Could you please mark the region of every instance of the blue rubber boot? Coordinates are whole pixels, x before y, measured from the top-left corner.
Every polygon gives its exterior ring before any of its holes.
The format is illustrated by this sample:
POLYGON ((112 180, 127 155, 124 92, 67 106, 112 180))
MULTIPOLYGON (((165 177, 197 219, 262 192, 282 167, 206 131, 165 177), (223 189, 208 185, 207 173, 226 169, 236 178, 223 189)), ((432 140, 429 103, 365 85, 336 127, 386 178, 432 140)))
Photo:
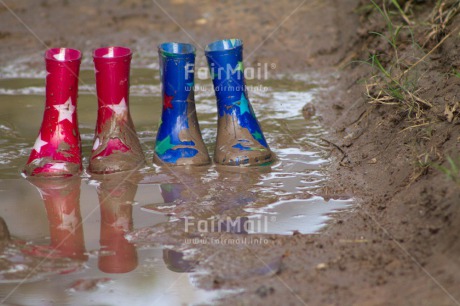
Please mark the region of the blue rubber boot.
POLYGON ((182 165, 204 165, 210 163, 210 159, 205 145, 203 141, 196 114, 194 96, 194 75, 195 49, 192 45, 183 43, 167 42, 159 46, 160 75, 162 84, 163 104, 161 119, 156 139, 154 158, 154 162, 160 165, 167 165, 171 166, 182 165))
POLYGON ((218 128, 216 145, 214 155, 214 161, 219 164, 234 166, 244 166, 265 165, 271 163, 274 157, 267 143, 255 114, 248 98, 244 76, 243 59, 242 60, 243 45, 242 41, 238 39, 230 39, 213 42, 206 47, 205 52, 207 58, 217 100, 218 116, 218 128))

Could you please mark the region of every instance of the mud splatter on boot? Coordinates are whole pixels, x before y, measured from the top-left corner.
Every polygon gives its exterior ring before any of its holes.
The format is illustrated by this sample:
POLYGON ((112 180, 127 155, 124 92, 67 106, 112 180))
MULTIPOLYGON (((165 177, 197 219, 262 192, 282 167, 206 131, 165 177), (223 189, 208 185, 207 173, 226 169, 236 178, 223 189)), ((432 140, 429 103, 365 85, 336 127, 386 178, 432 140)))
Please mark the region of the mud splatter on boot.
POLYGON ((274 157, 267 143, 255 114, 248 98, 244 76, 243 59, 242 60, 243 45, 242 41, 238 39, 230 39, 213 42, 206 47, 205 52, 207 58, 217 100, 218 116, 218 130, 214 158, 215 162, 222 165, 241 166, 263 165, 273 161, 274 157))
POLYGON ((109 47, 98 49, 94 51, 93 56, 95 67, 98 102, 98 114, 93 148, 88 169, 91 173, 104 174, 132 170, 142 167, 145 163, 144 155, 130 115, 129 106, 129 76, 132 53, 130 49, 122 47, 109 47))
POLYGON ((27 176, 54 177, 63 177, 77 175, 81 172, 82 168, 81 159, 81 145, 77 117, 77 101, 79 69, 81 61, 81 52, 77 50, 64 48, 56 48, 45 51, 46 72, 47 70, 46 83, 46 100, 44 114, 41 128, 27 163, 23 171, 27 176))
POLYGON ((163 106, 162 115, 156 139, 154 158, 154 162, 160 165, 164 164, 173 165, 204 165, 210 163, 210 159, 205 145, 203 141, 196 113, 194 95, 194 75, 195 49, 192 45, 188 44, 170 42, 159 45, 159 55, 163 100, 163 106))

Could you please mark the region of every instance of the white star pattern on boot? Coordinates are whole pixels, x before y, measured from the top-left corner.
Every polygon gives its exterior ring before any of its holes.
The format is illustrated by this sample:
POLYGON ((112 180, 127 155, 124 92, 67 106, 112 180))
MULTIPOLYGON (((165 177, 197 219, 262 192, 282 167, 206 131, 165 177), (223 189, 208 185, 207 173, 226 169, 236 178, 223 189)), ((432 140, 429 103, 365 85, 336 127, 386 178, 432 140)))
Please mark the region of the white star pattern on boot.
POLYGON ((113 58, 114 56, 114 49, 113 47, 109 47, 108 49, 108 53, 107 54, 102 56, 104 58, 113 58))
POLYGON ((100 142, 99 138, 96 138, 96 140, 94 142, 92 150, 94 151, 100 146, 100 142))
POLYGON ((62 222, 58 227, 58 229, 65 230, 66 230, 72 233, 73 234, 75 234, 75 230, 78 224, 78 220, 75 215, 75 210, 72 211, 72 212, 68 214, 62 213, 62 222))
POLYGON ((41 137, 41 133, 40 133, 35 142, 33 149, 38 153, 42 152, 41 151, 41 148, 47 144, 49 143, 47 142, 42 140, 41 137))
POLYGON ((126 98, 122 98, 122 99, 119 104, 114 104, 107 106, 118 116, 122 116, 126 114, 128 109, 127 106, 125 99, 126 98))
POLYGON ((59 53, 52 56, 57 60, 60 61, 65 61, 65 48, 61 48, 59 53))
POLYGON ((55 163, 57 164, 53 164, 50 168, 50 169, 57 170, 62 170, 67 171, 67 165, 64 163, 55 163))
POLYGON ((54 108, 59 111, 58 123, 62 121, 67 119, 68 120, 72 123, 73 123, 73 114, 75 110, 75 106, 73 106, 72 101, 70 96, 67 101, 63 104, 59 105, 55 105, 54 108))

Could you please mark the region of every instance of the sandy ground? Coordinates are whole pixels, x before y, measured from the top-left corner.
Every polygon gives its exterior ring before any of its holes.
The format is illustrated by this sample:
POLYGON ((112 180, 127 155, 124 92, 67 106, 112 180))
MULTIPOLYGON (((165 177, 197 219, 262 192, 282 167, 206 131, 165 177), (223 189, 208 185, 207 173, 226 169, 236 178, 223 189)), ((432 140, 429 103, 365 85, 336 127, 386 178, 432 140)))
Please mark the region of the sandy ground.
MULTIPOLYGON (((272 237, 272 247, 256 246, 243 249, 228 248, 206 269, 212 273, 199 281, 202 288, 246 289, 232 300, 222 300, 223 304, 256 305, 460 305, 460 261, 460 241, 459 186, 435 169, 414 166, 423 153, 440 157, 436 162, 445 164, 445 156, 459 157, 459 126, 448 122, 442 117, 446 100, 455 101, 460 80, 447 73, 460 64, 457 53, 460 37, 456 34, 449 37, 419 67, 422 74, 420 95, 434 103, 430 124, 406 129, 414 125, 397 106, 379 106, 368 104, 362 80, 369 79, 370 70, 366 65, 348 64, 353 60, 363 59, 373 52, 387 52, 389 48, 367 33, 372 30, 384 31, 385 27, 378 15, 357 9, 370 2, 353 0, 204 1, 196 0, 148 1, 125 0, 115 1, 11 1, 0 1, 0 63, 4 65, 16 57, 44 51, 48 46, 66 46, 84 50, 86 56, 95 48, 105 45, 150 46, 154 48, 162 41, 179 41, 192 42, 202 49, 205 44, 219 38, 241 37, 244 41, 247 65, 262 62, 276 63, 279 74, 299 71, 334 72, 340 77, 333 82, 337 90, 319 96, 318 110, 325 126, 330 129, 331 148, 335 161, 331 169, 332 184, 323 191, 325 195, 355 194, 360 200, 352 212, 341 212, 321 235, 295 235, 288 237, 272 237), (275 273, 257 267, 253 254, 274 268, 275 273), (235 256, 242 258, 234 267, 228 259, 235 256)), ((426 16, 434 4, 428 1, 416 7, 413 18, 426 16)), ((460 25, 460 17, 447 26, 446 33, 460 25)), ((425 54, 440 40, 425 45, 425 54)), ((208 256, 212 250, 204 248, 201 256, 208 256)))

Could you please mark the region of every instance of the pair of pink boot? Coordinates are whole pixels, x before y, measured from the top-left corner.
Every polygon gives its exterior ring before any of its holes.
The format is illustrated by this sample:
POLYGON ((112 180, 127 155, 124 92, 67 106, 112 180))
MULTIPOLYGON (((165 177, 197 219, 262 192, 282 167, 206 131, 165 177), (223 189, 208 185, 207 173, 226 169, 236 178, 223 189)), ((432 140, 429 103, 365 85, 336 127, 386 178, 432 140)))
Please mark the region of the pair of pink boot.
MULTIPOLYGON (((46 103, 42 125, 24 170, 26 176, 49 177, 63 177, 81 174, 82 168, 81 145, 77 115, 77 103, 79 72, 81 60, 81 52, 74 49, 60 48, 46 50, 45 57, 47 74, 46 79, 46 103)), ((97 174, 104 174, 136 169, 145 166, 145 158, 129 112, 129 75, 132 53, 130 49, 121 47, 109 47, 95 50, 93 55, 96 77, 96 84, 98 100, 98 115, 92 152, 90 157, 88 171, 97 174)))

